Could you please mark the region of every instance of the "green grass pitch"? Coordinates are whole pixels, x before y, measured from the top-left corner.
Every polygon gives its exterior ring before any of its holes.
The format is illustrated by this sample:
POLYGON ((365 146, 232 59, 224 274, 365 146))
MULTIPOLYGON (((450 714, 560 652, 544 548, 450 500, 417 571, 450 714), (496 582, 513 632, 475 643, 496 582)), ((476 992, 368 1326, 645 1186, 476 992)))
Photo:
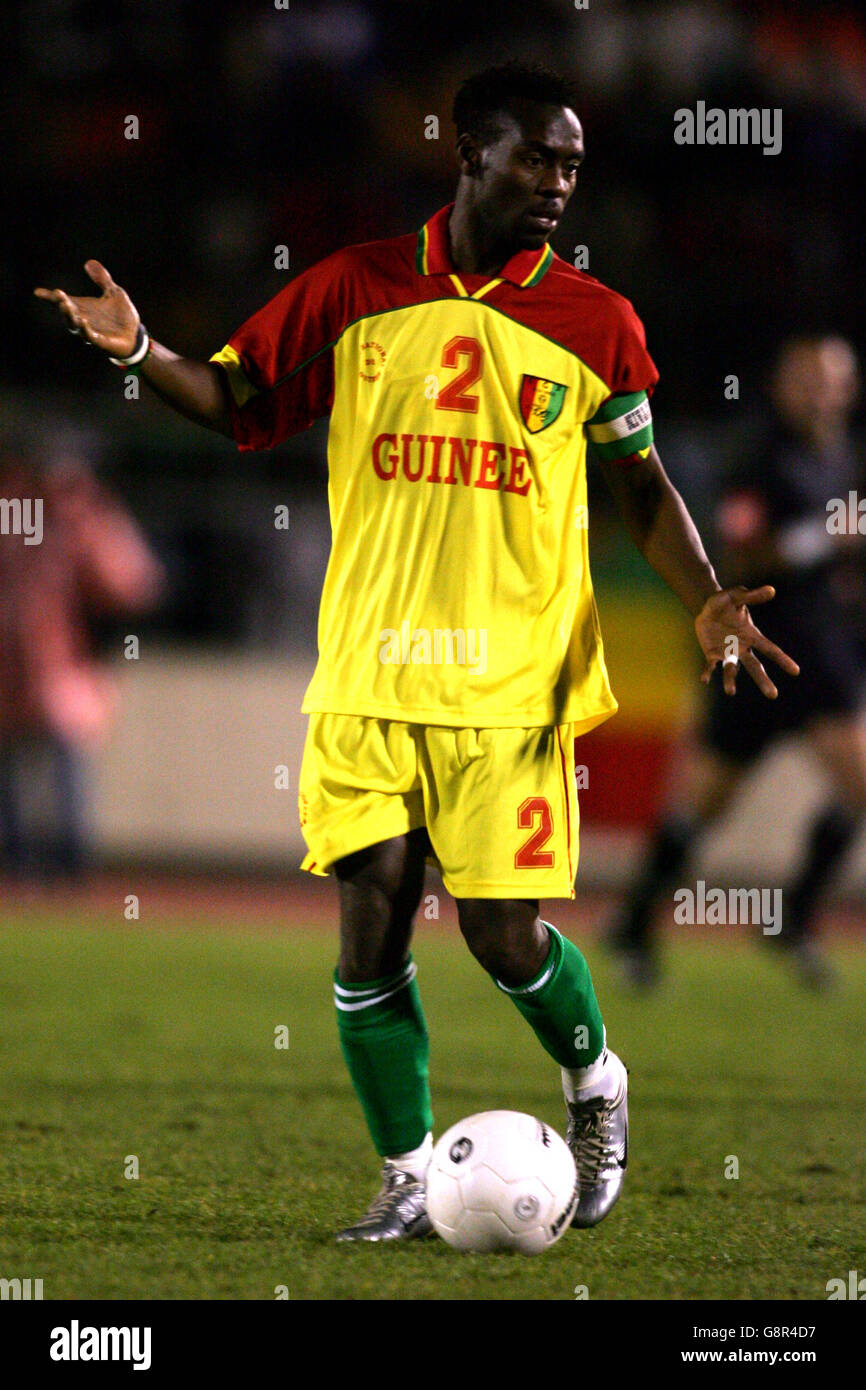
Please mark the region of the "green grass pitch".
MULTIPOLYGON (((844 980, 835 996, 813 997, 800 991, 776 962, 734 937, 716 943, 680 940, 670 951, 670 976, 656 996, 644 998, 623 994, 596 942, 585 942, 611 1040, 631 1069, 631 1156, 624 1198, 608 1219, 592 1232, 571 1232, 541 1258, 461 1255, 435 1239, 399 1247, 335 1247, 331 1232, 363 1209, 378 1185, 378 1171, 339 1055, 329 993, 336 936, 329 929, 212 922, 201 916, 123 925, 80 909, 7 915, 0 929, 0 1277, 43 1278, 45 1298, 272 1299, 283 1284, 292 1299, 567 1299, 584 1285, 590 1299, 825 1299, 827 1280, 866 1268, 866 1049, 866 954, 861 944, 838 943, 833 953, 844 980), (290 1027, 288 1050, 274 1046, 278 1026, 290 1027), (139 1178, 125 1177, 130 1155, 138 1160, 139 1178)), ((432 1077, 438 1132, 463 1115, 487 1108, 527 1109, 563 1130, 557 1070, 452 932, 421 928, 415 950, 432 1039, 432 1077)))

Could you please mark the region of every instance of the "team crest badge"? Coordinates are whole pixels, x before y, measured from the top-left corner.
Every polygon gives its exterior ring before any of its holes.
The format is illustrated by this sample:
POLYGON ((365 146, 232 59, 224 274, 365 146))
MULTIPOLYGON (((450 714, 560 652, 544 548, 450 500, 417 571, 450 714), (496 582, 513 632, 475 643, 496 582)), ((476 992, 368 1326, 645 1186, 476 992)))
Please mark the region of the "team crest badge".
POLYGON ((567 388, 562 384, 532 376, 523 375, 520 393, 520 410, 521 416, 530 433, 537 433, 544 430, 558 418, 561 412, 567 388))

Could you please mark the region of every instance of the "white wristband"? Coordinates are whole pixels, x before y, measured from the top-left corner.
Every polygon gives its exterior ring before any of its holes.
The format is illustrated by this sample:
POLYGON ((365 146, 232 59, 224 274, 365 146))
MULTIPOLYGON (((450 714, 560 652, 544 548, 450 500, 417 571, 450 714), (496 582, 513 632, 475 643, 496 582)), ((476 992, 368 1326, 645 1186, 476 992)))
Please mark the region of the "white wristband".
POLYGON ((109 359, 113 364, 122 367, 136 366, 147 356, 150 346, 150 337, 143 325, 139 323, 137 334, 136 346, 131 355, 125 358, 119 358, 112 356, 109 359))

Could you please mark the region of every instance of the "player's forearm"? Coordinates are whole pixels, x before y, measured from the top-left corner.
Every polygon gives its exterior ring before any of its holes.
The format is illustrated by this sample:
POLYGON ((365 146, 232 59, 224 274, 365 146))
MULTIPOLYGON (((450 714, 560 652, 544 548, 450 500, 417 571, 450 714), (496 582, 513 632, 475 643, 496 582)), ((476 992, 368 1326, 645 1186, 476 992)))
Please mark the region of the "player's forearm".
POLYGON ((181 357, 157 342, 152 342, 151 351, 143 363, 140 372, 151 388, 171 407, 190 420, 232 438, 231 417, 227 386, 223 372, 216 365, 181 357))
POLYGON ((648 458, 629 465, 614 463, 602 464, 602 468, 624 525, 635 544, 648 562, 694 617, 700 612, 706 599, 721 588, 705 552, 697 530, 681 497, 668 478, 654 447, 648 458))
POLYGON ((695 618, 708 598, 721 589, 695 526, 681 497, 669 483, 661 497, 652 523, 641 547, 647 561, 695 618))

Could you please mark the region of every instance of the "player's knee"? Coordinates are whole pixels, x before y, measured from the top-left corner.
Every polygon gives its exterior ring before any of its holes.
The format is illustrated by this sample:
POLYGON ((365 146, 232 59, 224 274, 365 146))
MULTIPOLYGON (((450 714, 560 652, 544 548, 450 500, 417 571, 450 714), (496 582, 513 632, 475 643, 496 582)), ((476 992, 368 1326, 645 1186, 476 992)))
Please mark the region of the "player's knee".
POLYGON ((472 954, 486 972, 505 984, 522 983, 529 979, 540 969, 548 950, 547 932, 539 921, 535 912, 521 911, 516 915, 504 906, 499 907, 494 902, 483 907, 468 909, 461 904, 459 916, 461 931, 472 954))
POLYGON ((406 964, 407 952, 404 941, 373 941, 363 940, 343 943, 338 960, 337 971, 340 982, 347 985, 385 979, 398 973, 406 964))

